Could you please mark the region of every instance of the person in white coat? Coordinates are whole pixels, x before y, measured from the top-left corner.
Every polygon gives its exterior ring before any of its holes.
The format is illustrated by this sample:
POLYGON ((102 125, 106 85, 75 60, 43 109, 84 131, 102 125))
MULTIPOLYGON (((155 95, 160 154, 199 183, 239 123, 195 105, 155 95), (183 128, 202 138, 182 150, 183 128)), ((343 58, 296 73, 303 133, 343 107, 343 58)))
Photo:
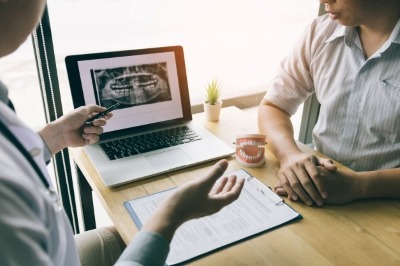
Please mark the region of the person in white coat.
MULTIPOLYGON (((163 265, 169 252, 169 244, 176 229, 187 220, 215 213, 238 198, 244 183, 244 179, 238 179, 234 176, 220 178, 229 163, 224 159, 215 164, 207 175, 189 182, 182 186, 161 205, 132 241, 124 250, 115 248, 118 236, 105 237, 97 240, 102 244, 92 244, 86 241, 86 245, 76 245, 76 241, 83 240, 85 233, 75 239, 69 222, 52 184, 46 169, 46 162, 51 156, 66 147, 74 147, 92 144, 98 141, 107 119, 112 117, 111 113, 105 117, 94 121, 92 126, 83 126, 88 118, 97 113, 105 110, 105 108, 95 105, 81 107, 48 124, 37 133, 28 128, 17 116, 13 109, 4 84, 0 84, 0 265, 112 265, 163 265)), ((0 0, 0 57, 6 56, 16 50, 26 39, 38 23, 44 10, 46 2, 42 0, 0 0)))

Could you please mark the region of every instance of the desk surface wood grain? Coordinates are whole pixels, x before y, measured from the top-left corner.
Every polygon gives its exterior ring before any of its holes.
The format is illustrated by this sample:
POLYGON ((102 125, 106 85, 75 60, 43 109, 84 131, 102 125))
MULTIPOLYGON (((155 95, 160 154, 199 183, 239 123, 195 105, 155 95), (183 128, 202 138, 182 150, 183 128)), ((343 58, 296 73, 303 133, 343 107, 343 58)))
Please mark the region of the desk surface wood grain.
MULTIPOLYGON (((261 234, 191 261, 188 265, 400 265, 400 202, 395 200, 368 200, 358 201, 345 205, 326 205, 322 207, 308 207, 301 203, 291 202, 286 199, 286 203, 300 213, 304 218, 278 228, 261 234)), ((113 188, 106 188, 82 148, 72 148, 71 154, 123 238, 128 243, 138 230, 125 208, 123 202, 177 186, 206 173, 215 162, 207 163, 155 177, 134 182, 113 188)), ((216 122, 206 121, 203 113, 194 115, 194 119, 203 125, 212 132, 234 148, 235 135, 247 133, 258 133, 257 118, 246 113, 235 107, 222 108, 220 120, 216 122)), ((259 168, 245 168, 240 166, 235 160, 233 156, 228 158, 230 164, 227 172, 243 168, 256 177, 269 187, 273 186, 277 181, 278 162, 272 153, 266 148, 266 164, 259 168)), ((300 148, 312 153, 316 152, 299 143, 300 148)))

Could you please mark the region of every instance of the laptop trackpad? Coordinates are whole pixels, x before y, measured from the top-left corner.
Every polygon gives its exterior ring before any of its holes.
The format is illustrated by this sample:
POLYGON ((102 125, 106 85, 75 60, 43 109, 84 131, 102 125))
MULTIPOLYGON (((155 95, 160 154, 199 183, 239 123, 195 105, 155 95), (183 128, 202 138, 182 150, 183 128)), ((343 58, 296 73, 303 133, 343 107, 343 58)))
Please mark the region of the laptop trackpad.
POLYGON ((175 149, 151 155, 145 156, 145 157, 154 168, 175 168, 175 167, 184 165, 190 162, 191 162, 191 158, 184 152, 181 149, 177 148, 179 149, 175 149))

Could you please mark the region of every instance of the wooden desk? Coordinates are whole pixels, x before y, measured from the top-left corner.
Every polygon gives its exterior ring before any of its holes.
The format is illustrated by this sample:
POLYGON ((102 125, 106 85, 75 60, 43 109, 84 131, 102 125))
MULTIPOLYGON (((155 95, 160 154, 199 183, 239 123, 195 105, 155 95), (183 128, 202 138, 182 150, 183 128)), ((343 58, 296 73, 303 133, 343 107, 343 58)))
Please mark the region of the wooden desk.
MULTIPOLYGON (((303 204, 287 201, 287 203, 302 215, 303 219, 241 242, 193 261, 189 265, 400 265, 400 202, 393 200, 365 200, 341 206, 326 205, 322 208, 316 207, 308 207, 303 204)), ((124 240, 128 243, 138 231, 123 204, 125 201, 140 197, 176 186, 205 173, 214 162, 208 163, 156 177, 139 181, 114 188, 105 187, 87 157, 82 148, 71 149, 71 154, 93 190, 99 198, 124 240)), ((237 134, 258 132, 256 118, 234 107, 222 109, 220 122, 206 122, 203 114, 196 114, 194 118, 231 146, 237 134)), ((278 167, 277 160, 271 152, 266 150, 266 164, 261 168, 247 168, 246 170, 269 186, 273 186, 277 181, 276 175, 278 167)), ((228 172, 240 169, 240 165, 231 156, 228 172)), ((92 200, 87 197, 87 191, 83 192, 83 200, 92 200)), ((301 148, 310 152, 314 151, 300 144, 301 148)), ((89 210, 92 202, 84 202, 89 210)), ((85 180, 80 180, 81 185, 85 186, 85 180)))

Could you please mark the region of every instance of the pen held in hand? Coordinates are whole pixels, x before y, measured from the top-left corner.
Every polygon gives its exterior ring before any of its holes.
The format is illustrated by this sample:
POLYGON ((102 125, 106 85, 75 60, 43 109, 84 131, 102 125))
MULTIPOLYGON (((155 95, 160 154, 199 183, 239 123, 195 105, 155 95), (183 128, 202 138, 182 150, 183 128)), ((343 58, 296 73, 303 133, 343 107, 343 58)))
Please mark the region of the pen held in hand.
POLYGON ((92 117, 88 119, 85 123, 86 126, 93 126, 93 122, 94 120, 102 118, 115 109, 121 104, 119 103, 117 103, 109 107, 104 111, 99 113, 92 117))

